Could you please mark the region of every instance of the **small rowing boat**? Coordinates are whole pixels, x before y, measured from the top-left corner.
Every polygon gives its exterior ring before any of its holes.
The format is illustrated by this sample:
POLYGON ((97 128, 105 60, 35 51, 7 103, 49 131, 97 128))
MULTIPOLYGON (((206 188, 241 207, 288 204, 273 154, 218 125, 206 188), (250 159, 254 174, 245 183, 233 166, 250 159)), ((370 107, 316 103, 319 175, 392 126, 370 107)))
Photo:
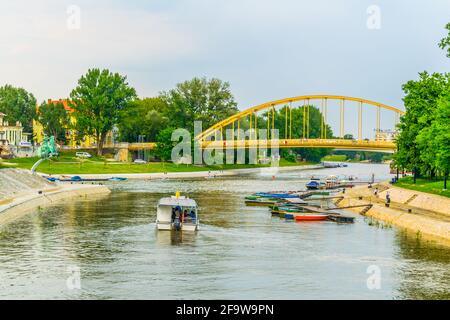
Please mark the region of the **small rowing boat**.
POLYGON ((263 198, 283 199, 290 199, 299 198, 299 196, 297 195, 285 193, 256 193, 255 196, 263 198))
POLYGON ((324 214, 308 214, 303 213, 301 214, 295 214, 295 220, 298 221, 323 221, 328 219, 328 215, 324 214))
POLYGON ((268 207, 272 206, 280 200, 276 199, 269 199, 257 198, 259 199, 249 200, 245 200, 245 204, 248 206, 263 206, 268 207))

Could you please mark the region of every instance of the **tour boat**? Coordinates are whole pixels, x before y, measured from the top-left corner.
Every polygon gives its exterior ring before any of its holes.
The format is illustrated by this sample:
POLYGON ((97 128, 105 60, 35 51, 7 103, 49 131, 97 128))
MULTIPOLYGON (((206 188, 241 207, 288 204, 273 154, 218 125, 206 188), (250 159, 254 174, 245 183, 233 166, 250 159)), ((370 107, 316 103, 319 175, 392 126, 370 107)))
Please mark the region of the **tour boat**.
POLYGON ((199 227, 198 210, 197 204, 195 200, 182 196, 177 191, 176 196, 166 197, 159 200, 157 211, 156 226, 158 230, 188 231, 192 232, 197 231, 199 227))
POLYGON ((299 214, 294 214, 296 222, 297 221, 322 221, 327 219, 328 217, 328 215, 324 214, 308 214, 303 213, 299 214))

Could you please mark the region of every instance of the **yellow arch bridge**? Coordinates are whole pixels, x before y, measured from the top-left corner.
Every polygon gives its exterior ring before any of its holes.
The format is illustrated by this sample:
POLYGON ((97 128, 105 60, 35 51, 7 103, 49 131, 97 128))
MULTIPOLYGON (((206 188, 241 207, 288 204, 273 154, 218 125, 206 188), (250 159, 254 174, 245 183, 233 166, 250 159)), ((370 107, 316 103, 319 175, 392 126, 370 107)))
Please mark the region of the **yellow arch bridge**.
POLYGON ((273 144, 280 148, 331 148, 347 150, 356 150, 393 152, 397 149, 393 136, 389 137, 381 135, 381 109, 389 110, 394 120, 394 127, 404 112, 396 108, 380 103, 360 98, 332 95, 305 95, 268 102, 248 109, 238 113, 218 123, 195 137, 203 149, 232 148, 254 148, 262 145, 270 148, 273 144), (345 133, 345 109, 348 102, 352 104, 351 108, 356 108, 358 123, 358 137, 354 139, 344 139, 345 133), (333 106, 339 105, 339 138, 327 137, 327 122, 328 108, 331 104, 330 101, 334 101, 333 106), (375 108, 376 116, 374 120, 375 139, 363 139, 363 109, 370 107, 375 108), (310 138, 311 127, 310 114, 312 103, 320 105, 321 118, 320 123, 319 137, 310 138), (276 129, 275 120, 277 113, 276 108, 282 108, 281 112, 284 113, 284 133, 280 131, 278 139, 270 137, 272 130, 276 129), (261 121, 257 122, 261 112, 264 112, 264 119, 267 123, 265 128, 266 136, 262 139, 259 134, 261 121), (300 112, 302 112, 301 123, 297 123, 293 112, 293 104, 300 104, 300 112), (247 130, 249 134, 245 137, 239 137, 242 121, 247 122, 247 130), (293 127, 302 125, 302 137, 293 138, 293 127), (225 129, 237 130, 237 135, 233 134, 231 139, 224 138, 225 129))
MULTIPOLYGON (((195 137, 202 149, 234 149, 263 147, 270 148, 274 146, 281 148, 330 148, 346 150, 355 150, 374 151, 392 153, 397 149, 393 137, 387 138, 381 134, 381 109, 389 110, 394 120, 394 127, 404 112, 394 107, 365 99, 346 96, 330 95, 304 95, 269 102, 258 105, 238 113, 214 125, 195 137), (353 139, 344 139, 345 133, 345 108, 356 108, 358 123, 358 136, 353 139), (375 108, 374 126, 375 138, 369 139, 363 139, 363 111, 369 108, 375 108), (328 117, 328 109, 338 106, 339 110, 339 137, 327 137, 328 117), (319 106, 321 114, 319 137, 310 137, 311 128, 310 113, 313 104, 319 106), (280 112, 284 114, 284 132, 280 132, 277 139, 271 135, 276 127, 276 108, 281 108, 280 112), (298 107, 302 115, 301 119, 296 119, 292 111, 298 107), (294 137, 293 132, 301 126, 301 137, 294 137), (231 139, 227 139, 225 132, 230 128, 233 133, 231 139), (258 127, 261 123, 261 112, 264 116, 265 128, 258 127), (242 131, 245 122, 246 135, 239 136, 242 131), (260 134, 263 129, 267 133, 264 137, 260 134)), ((155 143, 129 143, 112 146, 119 149, 127 149, 131 151, 155 148, 155 143)))

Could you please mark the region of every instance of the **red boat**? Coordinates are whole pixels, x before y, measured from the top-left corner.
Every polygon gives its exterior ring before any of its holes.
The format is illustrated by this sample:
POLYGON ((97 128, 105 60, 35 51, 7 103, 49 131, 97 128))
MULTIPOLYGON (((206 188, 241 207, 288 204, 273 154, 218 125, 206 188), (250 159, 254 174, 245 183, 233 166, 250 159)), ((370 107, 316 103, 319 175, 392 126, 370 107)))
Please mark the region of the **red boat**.
POLYGON ((322 221, 327 219, 328 217, 328 215, 324 214, 298 214, 296 215, 295 216, 295 220, 298 221, 322 221))

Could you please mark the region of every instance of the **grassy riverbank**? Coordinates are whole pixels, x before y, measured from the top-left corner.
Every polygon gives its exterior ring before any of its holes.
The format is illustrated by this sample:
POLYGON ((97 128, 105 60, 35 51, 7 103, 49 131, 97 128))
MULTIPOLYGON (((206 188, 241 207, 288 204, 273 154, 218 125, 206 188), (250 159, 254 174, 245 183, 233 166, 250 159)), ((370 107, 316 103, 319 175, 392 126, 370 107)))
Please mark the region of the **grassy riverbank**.
POLYGON ((336 155, 332 154, 334 155, 328 155, 322 158, 322 161, 328 161, 339 162, 343 162, 347 161, 347 156, 345 155, 336 155))
MULTIPOLYGON (((137 173, 152 173, 175 172, 190 172, 238 169, 255 168, 270 167, 270 165, 234 164, 214 165, 210 166, 204 165, 188 165, 168 163, 154 162, 143 164, 126 163, 112 162, 100 157, 94 157, 87 160, 79 160, 71 153, 64 153, 57 159, 45 161, 38 167, 38 171, 48 174, 114 174, 137 173)), ((13 168, 30 169, 39 158, 34 157, 32 158, 18 158, 0 162, 0 168, 13 168)), ((306 162, 289 162, 282 158, 279 165, 282 167, 308 165, 313 164, 306 162)))
MULTIPOLYGON (((412 177, 406 177, 401 179, 394 185, 397 187, 428 193, 434 194, 442 196, 449 197, 450 199, 450 189, 444 190, 444 180, 434 180, 424 179, 418 178, 415 185, 412 177)), ((450 185, 450 181, 448 181, 449 186, 450 185)))

